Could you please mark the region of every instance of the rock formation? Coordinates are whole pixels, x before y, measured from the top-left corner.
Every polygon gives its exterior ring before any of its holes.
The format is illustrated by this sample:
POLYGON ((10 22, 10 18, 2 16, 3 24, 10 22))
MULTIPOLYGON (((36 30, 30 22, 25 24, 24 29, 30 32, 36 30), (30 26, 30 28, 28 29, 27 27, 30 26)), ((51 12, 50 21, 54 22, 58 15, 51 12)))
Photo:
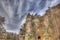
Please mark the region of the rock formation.
POLYGON ((45 15, 43 16, 41 16, 43 17, 39 19, 41 19, 40 22, 40 33, 41 38, 43 39, 41 40, 60 40, 60 30, 59 32, 60 28, 60 20, 59 22, 60 18, 60 4, 57 5, 57 6, 50 8, 47 10, 45 15), (41 36, 41 33, 43 35, 41 36), (41 28, 42 28, 42 29, 41 29, 41 28), (43 31, 42 30, 43 29, 43 31), (41 32, 42 31, 42 33, 41 32))
POLYGON ((51 8, 49 6, 49 9, 47 10, 45 15, 43 16, 33 15, 35 16, 28 14, 25 25, 24 28, 25 26, 25 35, 24 33, 25 40, 60 40, 60 30, 59 32, 60 28, 60 20, 59 22, 60 18, 60 4, 58 4, 58 5, 51 8))
POLYGON ((35 16, 28 14, 26 20, 26 21, 20 30, 19 34, 18 35, 13 33, 8 32, 10 33, 6 32, 6 31, 3 26, 4 22, 4 17, 0 17, 0 40, 60 40, 60 4, 58 4, 58 5, 51 8, 49 6, 49 9, 47 10, 45 15, 43 16, 33 15, 35 16))
POLYGON ((25 38, 25 40, 37 40, 38 39, 38 30, 37 29, 38 29, 40 23, 39 16, 36 15, 36 16, 33 16, 33 15, 28 14, 27 18, 26 18, 26 22, 23 27, 25 27, 25 30, 23 28, 20 32, 21 33, 22 30, 23 30, 22 34, 24 35, 25 38), (25 34, 23 34, 23 33, 25 33, 25 34), (25 32, 24 32, 25 31, 25 32))

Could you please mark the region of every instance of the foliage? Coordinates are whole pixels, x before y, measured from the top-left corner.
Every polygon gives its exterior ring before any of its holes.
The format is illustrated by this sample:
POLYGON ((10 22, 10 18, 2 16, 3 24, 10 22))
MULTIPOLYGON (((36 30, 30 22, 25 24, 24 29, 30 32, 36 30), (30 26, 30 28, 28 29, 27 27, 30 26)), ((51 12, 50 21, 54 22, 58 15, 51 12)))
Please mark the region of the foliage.
POLYGON ((28 39, 29 40, 33 40, 33 37, 30 36, 28 39))

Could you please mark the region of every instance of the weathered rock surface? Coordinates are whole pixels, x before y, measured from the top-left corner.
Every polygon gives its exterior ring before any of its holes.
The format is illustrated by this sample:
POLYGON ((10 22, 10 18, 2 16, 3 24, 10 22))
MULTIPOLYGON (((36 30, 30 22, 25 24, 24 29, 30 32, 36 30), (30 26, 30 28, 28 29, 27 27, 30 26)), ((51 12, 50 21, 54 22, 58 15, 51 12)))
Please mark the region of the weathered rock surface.
POLYGON ((42 40, 44 39, 46 39, 46 40, 60 40, 60 4, 54 7, 50 8, 47 10, 45 15, 41 17, 41 20, 40 20, 40 36, 42 34, 42 40), (42 29, 41 29, 42 28, 42 29), (43 30, 43 31, 42 30, 43 30), (41 32, 42 31, 42 32, 41 32))
POLYGON ((28 14, 27 19, 26 17, 26 22, 22 27, 22 29, 20 29, 20 33, 18 35, 11 33, 7 33, 5 29, 4 29, 2 24, 4 23, 4 18, 0 17, 0 40, 60 40, 60 4, 57 5, 57 6, 50 8, 47 10, 45 15, 44 16, 40 16, 36 15, 35 16, 28 14))

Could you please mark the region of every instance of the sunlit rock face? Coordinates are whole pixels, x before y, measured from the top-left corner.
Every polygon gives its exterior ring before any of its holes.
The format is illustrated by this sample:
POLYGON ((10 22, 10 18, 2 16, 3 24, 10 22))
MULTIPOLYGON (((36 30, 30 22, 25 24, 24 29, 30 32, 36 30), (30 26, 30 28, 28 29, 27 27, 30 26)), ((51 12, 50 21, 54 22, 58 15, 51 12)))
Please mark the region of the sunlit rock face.
POLYGON ((60 20, 59 22, 60 18, 60 4, 58 5, 48 9, 46 12, 47 13, 43 16, 42 17, 40 23, 40 35, 42 38, 42 40, 44 39, 48 40, 46 39, 51 40, 60 40, 60 30, 59 32, 60 28, 60 20), (41 29, 42 27, 43 31, 41 29))
POLYGON ((21 39, 28 40, 38 40, 38 29, 40 22, 39 18, 40 20, 40 16, 36 15, 35 16, 28 14, 26 20, 26 24, 25 22, 21 29, 19 34, 21 39))
POLYGON ((60 4, 51 8, 49 6, 49 9, 47 10, 45 15, 44 16, 34 15, 28 15, 26 19, 26 22, 22 28, 22 31, 20 29, 21 32, 20 33, 22 32, 22 35, 21 34, 18 34, 22 36, 22 39, 24 38, 26 40, 30 39, 37 40, 60 40, 60 30, 59 32, 60 28, 60 20, 59 22, 60 18, 60 4), (25 29, 24 30, 24 28, 25 28, 25 29), (23 33, 24 33, 24 34, 23 35, 23 33))

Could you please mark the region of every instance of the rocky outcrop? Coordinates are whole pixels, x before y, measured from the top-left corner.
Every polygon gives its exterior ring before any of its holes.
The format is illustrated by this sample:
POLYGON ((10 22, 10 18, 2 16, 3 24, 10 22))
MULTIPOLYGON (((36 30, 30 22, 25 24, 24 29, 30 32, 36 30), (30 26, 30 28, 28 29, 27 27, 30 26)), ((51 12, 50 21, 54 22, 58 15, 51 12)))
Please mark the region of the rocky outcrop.
POLYGON ((26 19, 26 23, 24 23, 24 24, 20 30, 20 33, 18 35, 13 33, 10 33, 6 32, 6 31, 3 26, 2 24, 4 23, 4 17, 0 17, 0 40, 60 40, 60 4, 58 4, 58 5, 48 9, 46 12, 47 13, 43 16, 35 15, 34 16, 29 14, 28 15, 26 19))
POLYGON ((47 10, 45 15, 43 16, 42 17, 40 21, 40 35, 40 37, 42 33, 42 35, 42 40, 44 39, 49 40, 60 40, 60 30, 59 32, 60 28, 60 4, 57 5, 57 6, 50 8, 47 10), (41 30, 42 32, 41 34, 41 30), (41 29, 41 28, 42 28, 42 29, 41 29), (43 29, 43 31, 42 30, 43 29))
MULTIPOLYGON (((25 38, 24 40, 30 40, 31 39, 31 40, 37 40, 37 36, 38 36, 38 30, 37 30, 39 26, 40 21, 39 21, 39 16, 36 15, 36 16, 30 15, 30 14, 28 14, 27 18, 26 18, 26 22, 22 28, 24 27, 25 28, 20 31, 20 33, 21 33, 21 31, 23 31, 22 33, 23 35, 22 36, 24 35, 25 38), (25 34, 23 34, 24 32, 25 34), (24 29, 26 29, 24 30, 24 29)), ((20 34, 21 35, 21 34, 20 34)))
POLYGON ((25 35, 24 33, 25 40, 31 40, 29 39, 34 40, 60 40, 60 30, 59 32, 60 28, 60 4, 58 4, 58 5, 48 9, 46 12, 47 13, 43 16, 33 15, 35 16, 28 14, 26 21, 25 25, 24 23, 25 27, 24 25, 25 29, 25 35))

